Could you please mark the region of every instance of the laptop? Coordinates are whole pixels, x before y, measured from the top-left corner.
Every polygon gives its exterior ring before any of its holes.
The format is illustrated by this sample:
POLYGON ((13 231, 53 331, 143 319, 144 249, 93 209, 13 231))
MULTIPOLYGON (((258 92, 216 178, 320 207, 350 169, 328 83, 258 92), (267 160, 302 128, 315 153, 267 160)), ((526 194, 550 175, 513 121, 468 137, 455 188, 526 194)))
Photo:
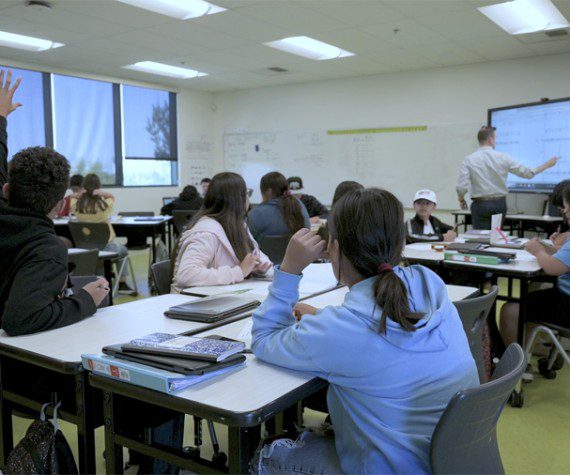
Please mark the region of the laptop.
POLYGON ((175 197, 163 197, 162 200, 163 206, 167 205, 174 201, 177 198, 175 197))
POLYGON ((170 318, 208 323, 216 322, 248 311, 252 311, 261 304, 258 300, 233 294, 221 294, 192 301, 169 308, 164 315, 170 318))

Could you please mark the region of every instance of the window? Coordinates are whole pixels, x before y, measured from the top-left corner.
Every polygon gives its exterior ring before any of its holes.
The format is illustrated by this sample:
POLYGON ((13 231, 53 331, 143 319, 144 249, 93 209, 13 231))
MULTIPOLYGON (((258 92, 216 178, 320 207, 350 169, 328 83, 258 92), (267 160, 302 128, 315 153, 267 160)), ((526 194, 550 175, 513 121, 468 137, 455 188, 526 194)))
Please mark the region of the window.
POLYGON ((125 186, 166 185, 177 184, 177 159, 175 95, 169 92, 133 86, 122 86, 122 107, 124 142, 123 174, 125 186))
POLYGON ((8 116, 8 140, 9 160, 17 152, 22 149, 31 146, 46 146, 46 133, 44 111, 43 73, 34 71, 10 68, 12 71, 12 79, 13 83, 18 77, 22 77, 22 83, 15 95, 15 102, 19 102, 24 105, 8 116))
POLYGON ((96 173, 101 179, 102 184, 114 186, 170 186, 178 184, 176 108, 176 94, 161 90, 130 86, 82 78, 11 68, 5 65, 2 69, 13 69, 13 81, 21 77, 22 83, 14 99, 24 105, 8 117, 8 135, 9 158, 23 148, 36 145, 52 146, 69 160, 72 174, 96 173))
POLYGON ((69 160, 73 173, 85 174, 90 173, 96 173, 100 178, 102 183, 108 185, 118 184, 116 178, 115 128, 114 123, 113 98, 113 84, 99 81, 78 78, 69 76, 53 75, 54 144, 55 148, 69 160))

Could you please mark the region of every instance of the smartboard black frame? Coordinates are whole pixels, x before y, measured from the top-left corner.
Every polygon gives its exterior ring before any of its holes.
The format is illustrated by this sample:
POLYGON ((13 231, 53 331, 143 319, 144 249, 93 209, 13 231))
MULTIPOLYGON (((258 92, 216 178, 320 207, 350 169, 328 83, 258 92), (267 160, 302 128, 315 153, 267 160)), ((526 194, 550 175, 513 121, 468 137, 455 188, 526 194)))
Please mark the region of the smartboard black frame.
MULTIPOLYGON (((550 99, 546 99, 534 102, 500 107, 488 109, 487 118, 487 125, 492 127, 492 122, 491 120, 493 112, 515 109, 531 107, 550 104, 564 102, 570 102, 570 97, 563 97, 565 98, 550 99)), ((557 184, 549 184, 533 183, 531 187, 527 188, 509 187, 509 192, 521 193, 550 194, 556 185, 557 184)))

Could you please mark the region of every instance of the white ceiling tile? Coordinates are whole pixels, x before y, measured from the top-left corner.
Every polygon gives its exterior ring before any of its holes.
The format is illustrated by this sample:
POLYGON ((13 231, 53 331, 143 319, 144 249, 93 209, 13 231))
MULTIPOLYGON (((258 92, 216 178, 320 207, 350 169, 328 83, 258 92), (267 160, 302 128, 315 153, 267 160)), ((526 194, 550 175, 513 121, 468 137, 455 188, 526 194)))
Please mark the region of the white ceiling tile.
POLYGON ((405 15, 391 7, 390 2, 385 2, 365 0, 298 0, 298 4, 320 12, 345 23, 352 26, 358 26, 378 24, 388 22, 395 20, 404 19, 405 15))
POLYGON ((22 4, 12 7, 2 11, 2 16, 7 16, 13 18, 47 26, 73 31, 98 37, 102 37, 123 32, 133 28, 128 26, 100 20, 88 17, 61 9, 55 9, 45 12, 27 8, 23 2, 22 4))
POLYGON ((569 20, 570 20, 570 1, 566 0, 556 0, 553 2, 560 12, 569 20))
POLYGON ((238 36, 252 41, 261 43, 271 41, 285 37, 287 35, 287 31, 275 25, 269 24, 250 17, 237 11, 228 10, 228 11, 195 19, 193 23, 199 24, 226 34, 238 36))
POLYGON ((261 61, 257 58, 238 55, 233 51, 214 51, 209 53, 190 57, 188 63, 194 65, 202 61, 216 65, 224 66, 231 70, 249 70, 260 69, 268 66, 265 62, 261 61))
POLYGON ((378 54, 374 58, 394 71, 403 70, 423 69, 432 68, 439 65, 435 62, 429 60, 410 50, 400 49, 399 50, 387 51, 378 54))
POLYGON ((177 21, 170 24, 147 29, 151 32, 188 43, 206 47, 213 50, 220 49, 228 49, 253 43, 252 41, 235 36, 225 34, 221 32, 190 21, 177 21))
POLYGON ((48 26, 41 23, 34 23, 17 19, 2 15, 0 15, 0 30, 23 35, 32 36, 62 43, 68 45, 78 41, 83 41, 91 38, 90 36, 65 29, 48 26))
POLYGON ((315 34, 314 38, 332 44, 341 48, 352 52, 358 55, 363 54, 376 53, 380 51, 397 49, 399 47, 392 43, 388 42, 359 29, 349 28, 350 29, 337 30, 315 34))
POLYGON ((112 39, 103 38, 100 38, 76 44, 76 46, 89 50, 95 51, 101 54, 120 55, 133 60, 134 61, 141 61, 147 59, 153 59, 160 58, 164 53, 148 48, 142 48, 138 46, 120 42, 112 39))
MULTIPOLYGON (((463 0, 390 0, 386 2, 393 9, 402 13, 411 18, 418 18, 442 13, 449 12, 473 9, 474 8, 469 1, 463 0)), ((498 0, 495 3, 501 2, 498 0)))
POLYGON ((176 65, 189 68, 210 74, 214 74, 233 70, 234 68, 228 65, 222 64, 221 63, 215 64, 208 60, 209 56, 207 53, 205 56, 206 60, 193 57, 184 56, 175 58, 169 58, 166 62, 169 64, 176 65))
POLYGON ((534 54, 532 50, 514 38, 508 35, 502 35, 500 36, 491 36, 483 38, 461 41, 457 43, 468 49, 473 51, 486 59, 491 61, 498 60, 503 60, 515 58, 532 56, 534 54))
MULTIPOLYGON (((453 41, 458 40, 477 38, 482 38, 500 35, 503 31, 501 28, 475 9, 452 12, 443 12, 437 15, 423 17, 416 19, 419 23, 433 30, 442 36, 453 41)), ((504 35, 509 35, 505 32, 504 35)))
POLYGON ((113 0, 56 0, 53 4, 54 13, 62 10, 79 15, 94 19, 102 20, 124 26, 128 28, 145 28, 167 23, 174 21, 171 17, 165 16, 113 0))
POLYGON ((360 29, 376 37, 385 42, 390 43, 403 48, 407 48, 429 44, 435 44, 443 42, 447 39, 434 31, 421 25, 415 20, 408 19, 406 20, 399 20, 379 25, 361 27, 360 29))
POLYGON ((266 67, 275 66, 290 67, 301 64, 318 62, 312 60, 278 50, 264 45, 255 44, 236 48, 232 50, 238 56, 255 59, 266 67))
POLYGON ((551 41, 533 44, 528 46, 529 49, 536 53, 541 55, 556 54, 566 53, 570 52, 570 39, 568 38, 562 40, 556 41, 551 41))
POLYGON ((286 31, 287 36, 304 35, 310 36, 315 33, 337 29, 346 28, 347 24, 319 12, 305 8, 289 0, 282 0, 278 1, 268 1, 262 4, 242 8, 238 12, 261 21, 276 25, 286 31))
POLYGON ((485 58, 479 54, 462 46, 449 42, 435 45, 428 45, 414 48, 413 51, 425 58, 445 66, 481 62, 485 61, 485 58))
POLYGON ((257 4, 263 3, 269 0, 212 0, 211 4, 212 3, 221 7, 228 9, 236 9, 245 7, 257 4))
POLYGON ((136 30, 108 37, 109 41, 124 43, 131 45, 137 46, 143 56, 146 50, 157 51, 168 53, 165 57, 189 56, 195 54, 207 53, 210 49, 204 46, 175 40, 161 35, 157 35, 144 30, 136 30))
POLYGON ((340 66, 356 75, 361 74, 378 74, 390 71, 390 67, 386 65, 361 56, 354 56, 352 57, 343 58, 338 61, 340 66))

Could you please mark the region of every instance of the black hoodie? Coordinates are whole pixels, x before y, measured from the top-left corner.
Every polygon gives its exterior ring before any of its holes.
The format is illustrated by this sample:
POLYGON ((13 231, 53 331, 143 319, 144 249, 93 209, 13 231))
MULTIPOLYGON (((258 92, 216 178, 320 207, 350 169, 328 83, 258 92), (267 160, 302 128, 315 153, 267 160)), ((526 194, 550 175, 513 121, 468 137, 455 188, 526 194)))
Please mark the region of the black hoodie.
MULTIPOLYGON (((10 336, 34 333, 75 323, 96 312, 96 306, 91 296, 83 289, 78 289, 72 297, 65 297, 67 285, 68 269, 68 254, 65 245, 55 234, 52 221, 46 216, 9 206, 0 198, 0 326, 10 336)), ((5 119, 0 116, 0 189, 6 180, 6 164, 5 119)))

